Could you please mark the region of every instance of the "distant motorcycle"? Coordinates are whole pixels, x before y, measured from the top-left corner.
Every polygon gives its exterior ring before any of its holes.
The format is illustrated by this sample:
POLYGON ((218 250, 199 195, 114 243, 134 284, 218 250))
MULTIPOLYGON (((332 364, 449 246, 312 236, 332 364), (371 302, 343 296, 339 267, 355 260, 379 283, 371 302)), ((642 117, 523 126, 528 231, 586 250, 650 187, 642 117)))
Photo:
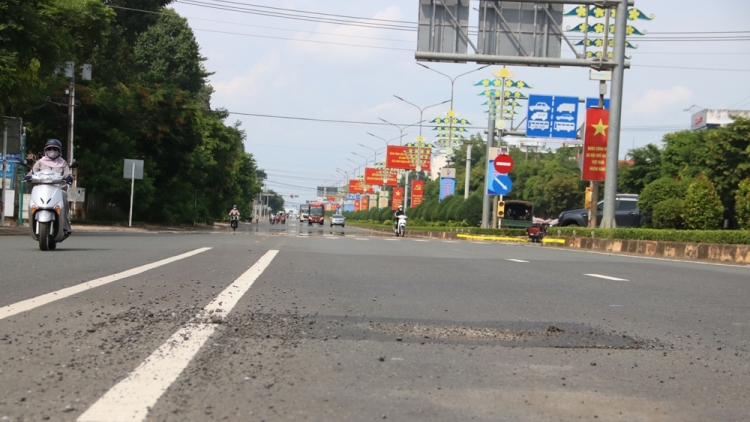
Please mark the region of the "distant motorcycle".
POLYGON ((230 225, 234 232, 237 229, 238 225, 238 216, 236 215, 231 215, 230 218, 230 225))
POLYGON ((63 191, 59 185, 65 182, 61 174, 47 168, 31 175, 31 183, 35 184, 32 190, 29 206, 30 233, 32 238, 39 242, 39 249, 43 251, 56 249, 58 243, 64 241, 64 234, 62 216, 67 210, 67 206, 64 202, 63 191))
POLYGON ((407 223, 407 216, 405 215, 399 215, 398 218, 397 227, 395 231, 396 231, 396 236, 399 237, 399 236, 404 237, 405 235, 405 230, 407 223))
POLYGON ((280 221, 281 224, 285 224, 286 220, 286 216, 285 214, 281 214, 280 221))
POLYGON ((272 226, 275 222, 275 217, 272 215, 270 215, 269 218, 269 222, 272 226))

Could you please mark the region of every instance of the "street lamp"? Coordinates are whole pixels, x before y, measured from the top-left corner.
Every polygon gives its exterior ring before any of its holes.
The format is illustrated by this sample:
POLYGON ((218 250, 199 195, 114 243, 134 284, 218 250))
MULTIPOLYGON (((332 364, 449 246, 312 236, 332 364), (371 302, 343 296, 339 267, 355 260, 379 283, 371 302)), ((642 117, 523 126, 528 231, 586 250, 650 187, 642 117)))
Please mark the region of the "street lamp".
POLYGON ((351 152, 351 154, 356 155, 360 157, 365 159, 365 167, 366 169, 368 162, 369 164, 369 158, 363 155, 353 152, 351 152))
POLYGON ((380 120, 399 129, 400 133, 399 140, 400 138, 400 145, 403 145, 403 132, 406 128, 410 127, 415 126, 422 123, 424 121, 420 121, 409 125, 397 125, 386 120, 382 118, 377 118, 380 120))
POLYGON ((370 150, 373 151, 374 154, 373 159, 373 164, 374 166, 377 161, 376 159, 377 157, 377 150, 360 143, 358 143, 358 145, 370 150))
POLYGON ((413 106, 419 110, 420 112, 420 119, 419 127, 420 131, 419 133, 420 139, 422 136, 422 129, 423 115, 424 110, 444 104, 451 101, 450 99, 431 105, 421 108, 415 104, 408 101, 394 94, 393 96, 398 99, 408 104, 413 106))
POLYGON ((419 65, 427 69, 444 76, 448 78, 451 82, 451 87, 450 110, 448 111, 449 123, 448 151, 450 155, 452 149, 453 119, 455 115, 454 106, 454 90, 455 82, 459 77, 481 70, 490 66, 491 65, 486 65, 481 67, 458 75, 454 77, 450 77, 450 76, 446 74, 431 68, 421 63, 416 63, 419 65))

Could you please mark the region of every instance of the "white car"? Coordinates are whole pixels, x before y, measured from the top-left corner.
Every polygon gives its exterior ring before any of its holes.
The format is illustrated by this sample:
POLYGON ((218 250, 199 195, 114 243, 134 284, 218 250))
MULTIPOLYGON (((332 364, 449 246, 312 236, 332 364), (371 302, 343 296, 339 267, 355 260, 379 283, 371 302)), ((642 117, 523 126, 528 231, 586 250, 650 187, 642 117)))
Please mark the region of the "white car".
POLYGON ((531 119, 531 120, 535 120, 539 121, 539 120, 543 121, 547 120, 548 116, 548 113, 544 112, 536 112, 532 114, 531 119))
POLYGON ((574 117, 572 115, 568 114, 557 115, 556 118, 557 120, 561 120, 574 121, 574 117))
POLYGON ((534 106, 529 106, 529 110, 534 111, 539 111, 548 112, 551 108, 549 105, 543 102, 537 102, 534 106))

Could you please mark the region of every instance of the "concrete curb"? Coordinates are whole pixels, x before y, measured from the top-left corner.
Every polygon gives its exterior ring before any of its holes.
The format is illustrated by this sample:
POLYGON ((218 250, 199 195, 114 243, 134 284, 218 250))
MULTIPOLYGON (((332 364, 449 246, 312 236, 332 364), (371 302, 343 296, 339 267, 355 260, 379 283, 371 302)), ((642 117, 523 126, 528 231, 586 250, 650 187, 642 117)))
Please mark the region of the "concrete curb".
MULTIPOLYGON (((637 255, 649 257, 691 261, 699 261, 740 265, 750 265, 750 245, 714 244, 618 239, 605 239, 574 237, 567 237, 559 238, 547 237, 543 239, 543 243, 553 247, 595 251, 599 252, 637 255)), ((413 231, 408 231, 408 235, 415 237, 425 237, 445 239, 457 239, 487 241, 520 242, 529 242, 524 238, 518 238, 484 235, 473 235, 455 232, 413 231)), ((358 227, 368 230, 380 232, 392 232, 391 229, 364 227, 358 227)))

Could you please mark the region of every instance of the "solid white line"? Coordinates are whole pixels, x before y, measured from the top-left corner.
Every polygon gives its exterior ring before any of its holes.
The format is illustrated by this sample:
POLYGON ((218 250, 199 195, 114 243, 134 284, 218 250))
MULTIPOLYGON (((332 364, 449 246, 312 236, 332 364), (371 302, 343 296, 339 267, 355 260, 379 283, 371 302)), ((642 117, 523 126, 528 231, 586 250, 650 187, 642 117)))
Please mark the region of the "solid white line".
MULTIPOLYGON (((206 323, 191 323, 174 334, 131 373, 106 393, 77 419, 78 422, 101 422, 142 421, 146 419, 148 413, 167 389, 178 377, 214 332, 216 324, 206 323)), ((225 318, 246 292, 269 265, 279 251, 271 249, 257 262, 204 308, 203 315, 211 315, 225 318)))
POLYGON ((620 278, 612 277, 604 275, 596 274, 585 274, 583 275, 594 277, 610 280, 617 281, 628 281, 630 280, 620 278))
POLYGON ((529 261, 517 259, 507 259, 505 260, 515 262, 522 263, 528 263, 529 261))
POLYGON ((210 247, 204 247, 185 253, 118 273, 93 280, 53 292, 42 295, 0 308, 0 320, 53 302, 85 291, 111 283, 118 280, 142 273, 149 270, 183 259, 193 256, 211 249, 210 247))

